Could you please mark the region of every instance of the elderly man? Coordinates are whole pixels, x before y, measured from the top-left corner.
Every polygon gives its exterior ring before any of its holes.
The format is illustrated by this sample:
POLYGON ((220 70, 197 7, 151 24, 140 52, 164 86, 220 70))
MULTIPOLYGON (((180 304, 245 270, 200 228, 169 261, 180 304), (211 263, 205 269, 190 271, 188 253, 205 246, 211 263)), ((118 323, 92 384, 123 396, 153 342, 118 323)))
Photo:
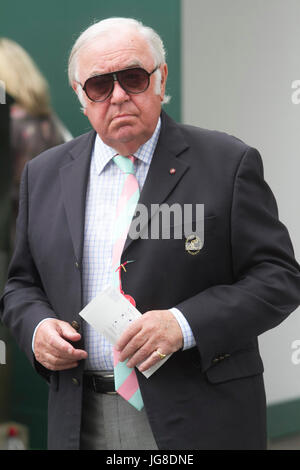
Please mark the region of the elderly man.
POLYGON ((300 274, 287 231, 278 220, 275 200, 264 180, 261 160, 257 151, 229 135, 176 124, 160 109, 165 97, 167 70, 162 42, 154 31, 133 20, 117 18, 105 20, 91 26, 77 40, 71 53, 69 65, 70 81, 94 130, 68 143, 45 152, 27 165, 24 171, 20 199, 17 241, 2 302, 2 317, 36 368, 50 382, 49 405, 49 449, 264 449, 266 444, 265 403, 262 362, 258 350, 257 336, 278 324, 299 305, 300 274), (118 238, 114 234, 109 215, 121 213, 131 203, 131 217, 137 202, 149 209, 155 204, 204 204, 204 244, 199 236, 131 238, 122 224, 118 238), (116 268, 133 260, 121 274, 122 288, 143 315, 124 331, 115 348, 79 316, 81 309, 109 284, 115 282, 116 268), (117 377, 119 363, 124 366, 134 384, 134 393, 121 394, 122 384, 117 377), (170 358, 148 379, 141 373, 171 353, 170 358), (115 358, 115 392, 113 353, 115 358))

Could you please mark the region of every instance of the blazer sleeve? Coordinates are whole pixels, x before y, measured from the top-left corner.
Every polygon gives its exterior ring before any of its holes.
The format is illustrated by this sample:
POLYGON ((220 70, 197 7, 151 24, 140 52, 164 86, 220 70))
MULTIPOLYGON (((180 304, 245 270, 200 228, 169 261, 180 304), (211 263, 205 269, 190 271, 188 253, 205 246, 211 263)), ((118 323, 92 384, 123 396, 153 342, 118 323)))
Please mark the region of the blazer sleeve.
POLYGON ((47 378, 50 372, 38 363, 35 359, 32 350, 32 340, 35 328, 42 319, 49 318, 57 318, 46 297, 41 280, 31 255, 29 239, 28 238, 28 215, 29 211, 28 196, 28 164, 26 164, 23 173, 20 188, 20 194, 19 211, 17 220, 15 250, 8 271, 8 280, 2 296, 0 300, 0 313, 2 321, 11 331, 21 349, 25 352, 31 362, 38 372, 47 378))
POLYGON ((230 355, 240 350, 257 338, 257 336, 281 323, 300 303, 300 270, 294 256, 293 248, 286 228, 278 219, 278 213, 275 199, 270 189, 264 180, 262 161, 257 149, 249 148, 242 157, 234 181, 231 211, 231 251, 233 283, 228 285, 217 285, 207 289, 193 297, 184 301, 176 306, 185 316, 191 327, 200 353, 203 372, 213 364, 213 359, 219 356, 230 355))

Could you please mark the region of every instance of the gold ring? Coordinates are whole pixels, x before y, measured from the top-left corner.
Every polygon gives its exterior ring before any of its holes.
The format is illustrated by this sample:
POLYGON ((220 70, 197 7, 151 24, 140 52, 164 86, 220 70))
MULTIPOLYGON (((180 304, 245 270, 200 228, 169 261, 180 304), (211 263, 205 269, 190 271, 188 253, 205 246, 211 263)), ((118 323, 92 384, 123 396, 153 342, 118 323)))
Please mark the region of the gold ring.
POLYGON ((161 360, 165 358, 166 356, 166 354, 160 353, 157 349, 156 352, 160 358, 161 360))

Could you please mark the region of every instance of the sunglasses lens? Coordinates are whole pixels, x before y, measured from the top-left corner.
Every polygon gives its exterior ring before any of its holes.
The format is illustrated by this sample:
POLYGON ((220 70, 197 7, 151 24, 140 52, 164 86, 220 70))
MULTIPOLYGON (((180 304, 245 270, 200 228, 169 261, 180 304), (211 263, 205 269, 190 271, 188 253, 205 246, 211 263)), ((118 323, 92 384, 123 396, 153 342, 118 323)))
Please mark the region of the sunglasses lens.
POLYGON ((97 76, 89 78, 85 84, 85 91, 87 95, 91 100, 96 101, 104 101, 109 95, 112 89, 113 85, 113 79, 112 75, 108 74, 108 75, 97 76))
POLYGON ((135 94, 141 93, 147 89, 149 85, 149 74, 144 70, 140 68, 134 68, 132 69, 125 70, 118 73, 118 77, 121 85, 127 92, 135 94))
MULTIPOLYGON (((131 68, 133 69, 122 70, 115 73, 122 88, 127 92, 131 94, 136 94, 144 92, 149 87, 149 73, 141 68, 131 68)), ((114 84, 114 74, 110 73, 109 74, 99 75, 88 79, 83 87, 88 97, 93 101, 101 102, 106 100, 113 90, 114 84)))

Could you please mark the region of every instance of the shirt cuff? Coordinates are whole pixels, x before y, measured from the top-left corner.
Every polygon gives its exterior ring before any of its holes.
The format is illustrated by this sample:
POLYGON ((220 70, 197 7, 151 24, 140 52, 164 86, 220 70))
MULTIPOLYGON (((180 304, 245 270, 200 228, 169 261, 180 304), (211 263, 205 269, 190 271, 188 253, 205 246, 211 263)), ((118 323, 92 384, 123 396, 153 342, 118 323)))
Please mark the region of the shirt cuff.
POLYGON ((183 350, 189 349, 197 345, 196 344, 196 343, 193 333, 189 324, 182 312, 176 308, 172 308, 168 310, 174 315, 180 326, 182 331, 183 337, 183 350))
POLYGON ((32 343, 32 349, 34 355, 34 342, 37 330, 40 325, 45 321, 50 319, 54 319, 50 317, 49 317, 47 318, 46 318, 40 321, 36 327, 33 334, 32 343))

